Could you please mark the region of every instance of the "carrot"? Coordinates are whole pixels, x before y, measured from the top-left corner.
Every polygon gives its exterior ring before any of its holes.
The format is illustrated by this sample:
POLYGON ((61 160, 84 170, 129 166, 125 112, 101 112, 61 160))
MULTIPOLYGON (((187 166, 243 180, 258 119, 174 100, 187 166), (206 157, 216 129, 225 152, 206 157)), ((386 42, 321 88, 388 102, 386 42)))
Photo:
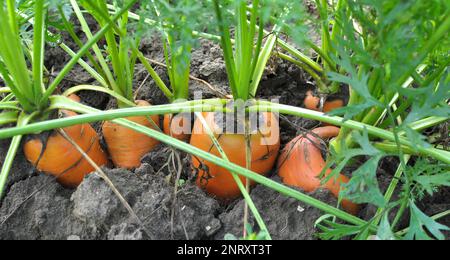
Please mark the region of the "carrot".
MULTIPOLYGON (((251 135, 250 143, 251 151, 251 170, 259 174, 264 175, 271 171, 275 163, 280 147, 279 130, 278 121, 272 113, 263 113, 265 124, 260 127, 261 131, 251 135)), ((192 161, 194 172, 197 176, 197 185, 204 189, 210 194, 224 201, 228 201, 240 196, 240 191, 230 172, 225 169, 207 161, 198 158, 193 156, 192 161)), ((245 134, 222 133, 215 121, 216 113, 203 113, 208 125, 213 131, 227 157, 231 162, 246 168, 246 145, 245 134)), ((220 157, 221 155, 211 140, 200 120, 196 120, 190 142, 190 144, 200 149, 220 157)), ((242 182, 246 184, 245 178, 241 177, 242 182)), ((255 184, 252 181, 251 185, 255 184)))
MULTIPOLYGON (((57 131, 53 131, 48 138, 43 134, 33 136, 29 136, 24 145, 24 153, 26 157, 39 171, 47 173, 57 177, 57 181, 64 186, 71 188, 77 187, 82 181, 85 176, 95 170, 76 148, 57 131)), ((88 124, 82 124, 64 128, 63 130, 97 165, 102 166, 107 164, 107 155, 102 149, 99 142, 99 138, 95 130, 88 124)), ((75 112, 64 110, 59 111, 65 117, 77 116, 75 112)), ((78 96, 73 95, 69 98, 79 102, 78 96)))
MULTIPOLYGON (((340 194, 342 184, 346 184, 350 181, 348 177, 342 174, 338 174, 340 175, 335 179, 333 178, 325 184, 326 189, 330 190, 330 191, 335 197, 339 197, 339 192, 340 194)), ((342 207, 348 212, 354 215, 358 214, 359 210, 359 205, 352 202, 348 200, 343 200, 341 203, 342 207)), ((331 170, 327 170, 326 176, 327 175, 331 174, 331 170)))
MULTIPOLYGON (((312 192, 320 188, 325 188, 331 191, 334 196, 338 197, 342 184, 348 182, 348 178, 341 174, 336 180, 332 179, 323 186, 319 177, 326 164, 323 158, 320 150, 317 146, 320 144, 318 139, 310 133, 306 136, 298 136, 289 143, 282 152, 278 162, 279 174, 285 184, 300 188, 307 192, 312 192)), ((339 132, 339 128, 332 126, 328 126, 314 129, 313 133, 322 138, 328 138, 337 136, 339 132)), ((359 206, 347 200, 342 201, 343 208, 350 213, 357 214, 359 206)), ((326 176, 330 174, 332 170, 328 169, 326 173, 326 176)))
POLYGON ((80 103, 81 102, 81 98, 77 95, 73 94, 68 97, 68 98, 72 100, 73 101, 80 103))
MULTIPOLYGON (((306 96, 304 102, 305 108, 316 111, 320 111, 319 105, 320 103, 320 98, 314 95, 313 91, 309 90, 308 92, 307 90, 306 96)), ((323 107, 322 111, 325 113, 328 113, 338 108, 340 108, 344 106, 344 101, 340 99, 334 99, 336 100, 329 101, 325 101, 323 107)), ((322 124, 325 126, 333 126, 327 123, 322 124)))
POLYGON ((179 140, 186 141, 188 141, 190 137, 190 131, 191 121, 190 114, 189 114, 184 113, 175 115, 170 114, 166 114, 164 117, 164 124, 163 122, 164 128, 164 133, 179 140))
POLYGON ((334 99, 336 100, 328 101, 327 101, 324 103, 323 112, 327 113, 339 108, 343 107, 344 105, 344 101, 340 99, 334 99))
MULTIPOLYGON (((344 104, 343 100, 339 99, 337 99, 330 101, 326 101, 324 104, 323 111, 324 113, 328 113, 336 109, 340 108, 344 106, 344 104)), ((322 125, 327 126, 334 126, 331 124, 325 123, 322 125)))
MULTIPOLYGON (((113 162, 116 167, 131 169, 139 167, 141 164, 141 160, 143 156, 155 148, 160 143, 157 140, 120 125, 108 121, 103 124, 102 129, 103 135, 110 155, 113 162)), ((151 119, 159 128, 159 116, 155 115, 149 118, 145 116, 129 117, 127 119, 135 123, 151 128, 155 129, 155 125, 151 123, 151 119)), ((136 102, 137 106, 150 106, 150 103, 141 100, 136 102)))
POLYGON ((333 126, 330 126, 326 127, 319 127, 315 129, 312 130, 312 133, 323 139, 325 139, 335 137, 339 135, 340 129, 340 128, 333 126))
POLYGON ((318 111, 319 110, 320 98, 314 95, 313 93, 314 92, 310 90, 306 92, 306 96, 304 100, 304 104, 307 109, 318 111))
MULTIPOLYGON (((314 95, 313 91, 310 90, 306 92, 306 96, 304 102, 305 108, 316 111, 320 111, 319 104, 320 106, 320 97, 314 95)), ((344 106, 344 101, 341 99, 336 99, 329 101, 325 101, 323 107, 322 111, 326 113, 330 112, 338 108, 340 108, 344 106)))

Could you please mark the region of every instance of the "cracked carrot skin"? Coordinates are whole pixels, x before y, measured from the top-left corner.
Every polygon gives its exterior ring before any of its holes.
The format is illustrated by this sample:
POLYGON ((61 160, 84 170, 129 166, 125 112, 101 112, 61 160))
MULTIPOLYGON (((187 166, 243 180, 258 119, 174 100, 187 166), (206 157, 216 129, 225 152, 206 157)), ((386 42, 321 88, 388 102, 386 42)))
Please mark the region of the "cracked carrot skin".
MULTIPOLYGON (((251 170, 259 174, 264 175, 268 174, 273 169, 280 148, 279 129, 278 121, 272 113, 264 113, 265 125, 260 127, 261 131, 251 135, 251 170), (272 134, 277 138, 269 139, 272 134)), ((193 156, 192 161, 194 172, 197 176, 197 185, 205 190, 210 194, 223 201, 229 201, 240 196, 241 192, 229 171, 212 163, 193 156)), ((223 134, 221 129, 215 124, 214 113, 203 113, 207 124, 213 131, 227 157, 231 162, 246 168, 246 142, 244 134, 223 134)), ((222 157, 220 153, 214 145, 202 124, 198 118, 195 122, 193 132, 191 136, 190 144, 204 151, 206 151, 218 157, 222 157)), ((244 184, 246 184, 244 176, 240 178, 244 184)), ((254 185, 254 181, 249 184, 254 185)))
MULTIPOLYGON (((349 179, 341 173, 337 178, 333 178, 324 185, 321 184, 320 175, 322 171, 327 165, 323 158, 321 153, 319 140, 312 134, 308 134, 306 137, 302 135, 297 137, 287 144, 280 156, 278 162, 279 174, 285 184, 300 188, 307 192, 312 192, 320 188, 326 188, 336 197, 338 197, 342 184, 348 183, 349 179)), ((327 126, 314 129, 312 132, 321 138, 329 138, 337 136, 339 132, 339 128, 332 126, 327 126)), ((352 214, 357 214, 360 206, 347 200, 342 200, 342 207, 348 212, 352 214)), ((329 175, 332 171, 328 169, 325 175, 329 175)))
MULTIPOLYGON (((95 171, 94 167, 90 164, 76 148, 57 131, 53 131, 47 139, 42 135, 33 136, 26 141, 23 148, 25 156, 39 171, 47 173, 56 177, 58 182, 64 186, 70 188, 75 188, 80 184, 86 175, 95 171)), ((107 156, 100 146, 99 137, 95 130, 88 124, 82 124, 64 128, 63 130, 97 165, 102 166, 108 164, 107 156)), ((77 113, 65 110, 59 111, 65 117, 77 116, 77 113)), ((79 102, 79 98, 74 95, 69 98, 79 102)))
MULTIPOLYGON (((131 169, 138 168, 141 164, 141 160, 143 156, 153 150, 160 142, 146 135, 109 121, 107 121, 102 125, 102 130, 105 141, 107 145, 108 151, 115 166, 120 168, 131 169)), ((160 124, 158 114, 150 117, 143 116, 127 117, 126 119, 140 125, 156 130, 155 124, 159 128, 160 124), (150 121, 153 120, 154 124, 150 121)), ((146 101, 140 100, 136 102, 137 106, 152 106, 146 101)))

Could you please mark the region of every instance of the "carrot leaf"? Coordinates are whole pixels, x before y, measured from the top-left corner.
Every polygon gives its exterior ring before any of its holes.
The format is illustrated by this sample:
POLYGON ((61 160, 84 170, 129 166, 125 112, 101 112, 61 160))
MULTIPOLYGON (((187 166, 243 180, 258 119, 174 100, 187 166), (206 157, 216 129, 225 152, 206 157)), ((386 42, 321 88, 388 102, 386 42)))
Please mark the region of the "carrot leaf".
POLYGON ((413 166, 409 167, 408 172, 412 173, 409 177, 414 187, 412 197, 421 199, 427 194, 431 196, 438 191, 439 187, 444 186, 450 186, 450 172, 446 166, 442 164, 437 163, 429 159, 424 158, 420 158, 413 166))
POLYGON ((410 224, 409 229, 407 233, 403 239, 410 240, 414 239, 423 240, 428 240, 432 239, 425 230, 431 233, 433 237, 440 240, 444 240, 446 236, 441 232, 450 230, 450 228, 438 223, 430 217, 426 215, 415 205, 413 201, 410 201, 410 224))
POLYGON ((367 233, 367 229, 366 225, 355 225, 343 224, 333 221, 334 217, 328 214, 320 218, 316 221, 315 226, 321 231, 317 235, 320 239, 325 240, 337 240, 360 234, 367 233))
POLYGON ((339 195, 350 200, 356 203, 370 203, 375 205, 379 207, 384 207, 386 203, 383 195, 380 190, 377 178, 376 177, 377 169, 382 156, 378 155, 371 158, 355 171, 353 172, 353 176, 348 184, 343 185, 343 190, 339 195))
POLYGON ((393 233, 391 225, 390 226, 388 215, 389 215, 387 211, 383 216, 378 229, 377 234, 377 239, 384 240, 396 240, 394 233, 393 233))

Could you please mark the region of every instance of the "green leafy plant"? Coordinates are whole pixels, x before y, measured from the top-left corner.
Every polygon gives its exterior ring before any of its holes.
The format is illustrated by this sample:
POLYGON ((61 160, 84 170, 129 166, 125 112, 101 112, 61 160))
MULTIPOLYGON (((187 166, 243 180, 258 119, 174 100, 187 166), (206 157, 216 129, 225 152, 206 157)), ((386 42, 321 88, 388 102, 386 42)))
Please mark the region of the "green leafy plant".
MULTIPOLYGON (((410 207, 418 219, 422 216, 412 202, 423 197, 425 189, 429 194, 443 186, 448 186, 448 177, 443 168, 439 167, 439 163, 428 161, 429 153, 421 154, 421 158, 411 167, 407 165, 410 155, 417 155, 417 150, 425 147, 432 148, 427 137, 420 132, 448 120, 450 111, 447 103, 449 98, 449 79, 447 66, 450 59, 448 52, 448 37, 450 8, 444 1, 417 1, 411 2, 391 1, 339 1, 339 7, 334 15, 336 24, 339 28, 340 36, 328 42, 333 50, 331 57, 338 67, 339 72, 328 72, 329 80, 350 86, 350 101, 347 106, 333 111, 330 115, 343 115, 345 119, 351 119, 382 128, 386 128, 394 134, 396 140, 389 142, 373 143, 373 139, 368 136, 362 137, 346 127, 342 128, 339 137, 332 142, 334 158, 329 160, 328 167, 337 162, 337 166, 331 175, 336 176, 354 157, 367 156, 368 160, 353 173, 353 177, 341 196, 359 202, 370 203, 380 207, 373 222, 378 224, 382 213, 386 210, 398 206, 396 217, 391 225, 383 218, 385 228, 388 224, 395 229, 406 208, 410 207), (402 195, 399 201, 390 201, 392 193, 399 183, 394 179, 384 197, 381 192, 376 177, 380 159, 387 156, 395 156, 401 160, 395 178, 402 176, 402 195), (401 139, 411 140, 411 149, 405 149, 400 143, 401 139)), ((407 239, 428 237, 422 228, 414 228, 423 234, 407 235, 407 239)), ((440 147, 433 152, 440 154, 440 158, 448 157, 449 153, 440 147)), ((437 232, 431 232, 437 238, 442 239, 442 235, 437 232)))
POLYGON ((188 0, 172 2, 168 1, 155 1, 151 0, 147 8, 152 11, 145 17, 152 18, 158 22, 157 28, 162 39, 166 64, 172 90, 173 94, 172 101, 179 100, 187 100, 189 96, 189 80, 191 64, 191 52, 198 40, 192 35, 192 31, 201 30, 203 25, 199 24, 203 17, 203 7, 201 2, 188 0))
MULTIPOLYGON (((47 85, 44 79, 44 60, 48 3, 42 0, 34 1, 33 5, 33 42, 31 54, 28 57, 21 36, 24 34, 20 31, 21 19, 17 14, 16 3, 8 0, 0 2, 1 43, 0 44, 0 75, 6 85, 7 90, 12 93, 2 100, 0 116, 2 123, 12 123, 16 122, 18 127, 22 127, 32 122, 46 120, 51 116, 53 110, 57 109, 51 105, 51 97, 57 88, 59 84, 84 53, 110 29, 111 24, 105 24, 105 27, 101 30, 87 43, 73 57, 65 66, 55 79, 47 85)), ((11 144, 0 174, 0 196, 3 192, 5 185, 12 163, 21 143, 22 135, 17 135, 12 138, 11 144)), ((120 15, 129 9, 132 3, 120 11, 120 15)), ((62 103, 71 103, 71 100, 63 99, 62 103)), ((113 21, 117 19, 119 15, 113 18, 113 21)))
MULTIPOLYGON (((64 98, 60 97, 52 97, 53 106, 63 109, 70 109, 83 114, 75 117, 56 119, 20 127, 0 129, 0 138, 4 139, 19 135, 29 134, 38 131, 43 131, 85 123, 107 120, 113 120, 118 123, 157 139, 176 148, 212 162, 230 171, 250 179, 276 191, 304 202, 352 224, 357 225, 366 225, 367 222, 324 203, 300 192, 251 171, 243 167, 236 165, 190 145, 181 141, 168 137, 161 132, 131 123, 121 118, 132 116, 150 115, 172 113, 177 113, 188 110, 197 111, 215 111, 224 104, 213 100, 193 101, 176 104, 137 108, 130 108, 106 111, 99 111, 89 107, 77 104, 70 103, 66 103, 64 98)), ((366 128, 369 135, 390 140, 394 140, 393 134, 387 131, 376 128, 350 120, 345 121, 341 118, 327 116, 317 112, 313 112, 299 108, 267 102, 257 101, 255 105, 249 108, 250 110, 255 109, 272 109, 278 111, 283 114, 297 116, 322 121, 328 123, 347 127, 355 130, 362 131, 366 128)), ((401 140, 402 144, 408 147, 412 147, 412 143, 401 140)), ((370 223, 369 229, 376 232, 376 227, 370 223)))
MULTIPOLYGON (((194 31, 190 34, 183 30, 189 26, 171 16, 191 1, 169 2, 155 0, 152 18, 140 17, 129 11, 136 1, 112 1, 111 6, 105 1, 71 1, 72 7, 89 39, 85 44, 76 36, 70 23, 68 15, 61 6, 57 8, 62 23, 80 49, 76 53, 60 42, 55 40, 72 58, 52 82, 45 82, 43 70, 44 42, 50 35, 46 29, 47 3, 43 1, 22 1, 27 12, 18 11, 14 1, 3 0, 0 4, 0 74, 4 84, 0 89, 0 125, 15 123, 15 127, 0 129, 0 139, 13 138, 0 175, 0 189, 3 191, 9 171, 23 135, 94 122, 108 121, 170 145, 195 157, 228 170, 243 195, 261 230, 259 235, 245 225, 245 237, 254 239, 271 237, 249 194, 248 189, 243 180, 252 180, 276 191, 318 208, 328 214, 318 220, 319 237, 323 239, 339 239, 347 236, 356 239, 443 239, 447 227, 437 223, 438 219, 449 215, 448 211, 429 217, 416 206, 421 199, 435 193, 440 187, 449 185, 448 165, 450 157, 444 146, 425 134, 425 130, 449 120, 448 30, 450 25, 449 6, 443 1, 315 1, 321 18, 317 23, 321 29, 322 47, 304 38, 303 43, 317 53, 319 58, 316 62, 277 37, 283 31, 294 36, 296 27, 287 28, 290 22, 294 24, 305 19, 291 19, 293 7, 288 0, 282 9, 279 1, 211 1, 211 8, 217 20, 217 35, 194 31), (229 100, 220 99, 184 102, 150 107, 134 107, 133 84, 135 63, 141 62, 160 88, 170 100, 186 95, 188 70, 186 55, 178 56, 180 35, 188 37, 203 37, 220 42, 223 49, 232 94, 235 99, 250 100, 255 98, 260 80, 269 58, 276 55, 301 67, 315 79, 321 92, 328 94, 343 85, 350 85, 350 104, 330 114, 264 101, 251 101, 244 112, 267 111, 307 118, 342 127, 340 136, 332 143, 328 166, 334 166, 333 172, 326 178, 331 179, 347 166, 363 158, 367 161, 353 173, 353 177, 341 194, 341 199, 348 198, 358 202, 374 204, 379 209, 371 219, 363 220, 252 171, 248 141, 244 143, 246 153, 244 167, 233 163, 213 132, 209 131, 207 137, 220 153, 216 155, 161 133, 159 129, 134 123, 122 118, 141 116, 147 117, 191 111, 197 114, 201 125, 207 126, 200 112, 221 111, 225 113, 235 112, 228 106, 229 100), (102 86, 78 86, 69 90, 66 95, 82 90, 104 91, 118 100, 119 109, 100 111, 53 94, 73 66, 78 63, 102 86), (167 87, 138 49, 139 35, 130 31, 128 19, 135 19, 159 29, 166 42, 166 62, 171 85, 167 87), (377 178, 378 163, 387 156, 399 158, 400 163, 386 192, 381 191, 377 178), (51 117, 52 111, 60 109, 75 111, 83 115, 56 119, 51 117), (83 15, 92 15, 100 26, 99 31, 93 35, 83 15), (410 214, 409 225, 405 227, 399 225, 408 209, 410 214), (103 49, 95 43, 104 38, 107 48, 103 49), (395 200, 393 194, 401 186, 400 196, 395 200), (273 52, 277 44, 284 52, 273 52), (267 25, 272 25, 271 32, 264 31, 267 25), (177 34, 177 24, 181 27, 182 34, 177 34)), ((190 52, 190 45, 182 47, 184 55, 190 52)))
POLYGON ((416 239, 424 240, 433 239, 426 232, 430 232, 433 237, 442 240, 446 239, 441 231, 445 230, 446 231, 450 230, 450 228, 438 223, 428 216, 424 214, 421 210, 417 208, 413 201, 410 201, 410 213, 411 215, 410 220, 409 229, 407 233, 404 238, 409 240, 416 239))
MULTIPOLYGON (((81 90, 88 90, 104 92, 116 98, 118 107, 149 106, 149 102, 142 100, 135 100, 133 84, 136 62, 140 61, 144 66, 160 88, 168 97, 172 98, 173 94, 155 71, 139 49, 140 35, 130 33, 131 28, 129 23, 128 12, 122 14, 116 23, 112 22, 113 16, 109 14, 107 1, 79 1, 86 12, 93 17, 101 28, 109 23, 113 24, 112 29, 105 34, 106 48, 105 47, 106 56, 97 44, 91 46, 95 56, 88 54, 87 58, 92 62, 94 68, 84 63, 84 68, 96 79, 100 82, 102 86, 77 86, 66 91, 65 96, 81 90)), ((146 136, 118 125, 111 122, 105 122, 102 127, 102 132, 105 140, 108 145, 108 150, 115 165, 124 168, 134 168, 139 166, 141 157, 153 149, 159 142, 146 136), (137 138, 141 140, 139 147, 135 147, 137 138)), ((94 36, 77 1, 70 1, 75 14, 89 40, 94 36)), ((144 117, 129 118, 136 123, 159 129, 159 117, 144 117)), ((70 35, 80 45, 82 44, 78 37, 73 31, 66 18, 65 23, 70 35)), ((121 8, 128 3, 113 1, 114 6, 121 8)))
MULTIPOLYGON (((134 39, 131 35, 127 34, 128 30, 128 12, 124 12, 120 17, 116 23, 113 23, 112 29, 105 33, 106 49, 105 48, 106 55, 100 47, 95 43, 92 47, 94 54, 87 54, 95 69, 88 67, 87 71, 102 84, 101 85, 110 91, 98 89, 94 86, 90 88, 102 91, 106 91, 118 99, 118 107, 134 106, 133 85, 133 81, 136 61, 140 58, 145 62, 142 53, 138 51, 139 38, 134 39), (110 69, 108 61, 111 65, 110 69)), ((79 4, 81 4, 89 14, 93 16, 101 28, 111 22, 111 17, 108 12, 106 1, 93 1, 87 0, 85 1, 70 1, 73 9, 88 39, 92 39, 93 35, 81 9, 79 4)), ((84 45, 75 34, 71 25, 68 21, 68 18, 64 16, 66 28, 73 39, 80 47, 84 45)), ((72 89, 65 94, 70 94, 83 89, 88 89, 89 87, 85 86, 72 89)), ((150 66, 149 67, 152 74, 160 80, 158 76, 150 66)), ((65 14, 60 11, 61 15, 65 14)))
MULTIPOLYGON (((182 0, 184 1, 159 1, 151 0, 141 4, 146 4, 146 9, 141 14, 148 18, 152 18, 156 21, 155 26, 145 31, 156 31, 160 35, 163 48, 165 67, 166 67, 170 83, 171 95, 166 95, 170 102, 181 102, 189 99, 189 89, 192 52, 198 41, 192 32, 203 29, 202 23, 206 21, 204 4, 200 1, 182 0)), ((164 115, 164 132, 181 140, 189 140, 191 121, 191 117, 189 113, 184 113, 175 115, 170 114, 164 115)))

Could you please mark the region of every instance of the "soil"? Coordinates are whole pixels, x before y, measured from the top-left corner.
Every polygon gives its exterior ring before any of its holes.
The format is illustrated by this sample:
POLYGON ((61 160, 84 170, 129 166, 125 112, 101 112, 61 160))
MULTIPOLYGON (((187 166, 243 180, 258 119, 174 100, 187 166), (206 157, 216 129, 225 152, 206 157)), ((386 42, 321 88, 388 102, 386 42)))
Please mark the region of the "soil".
MULTIPOLYGON (((173 166, 169 162, 174 150, 162 145, 143 158, 141 167, 132 172, 120 169, 103 169, 131 207, 138 220, 131 215, 103 179, 96 173, 89 175, 76 190, 62 188, 52 177, 37 173, 19 151, 7 182, 6 195, 0 199, 0 239, 66 239, 71 240, 90 239, 127 240, 160 239, 223 239, 227 233, 238 237, 242 236, 244 200, 239 199, 228 205, 221 204, 195 185, 190 168, 190 156, 180 153, 182 169, 181 174, 184 183, 180 184, 174 205, 173 166)), ((274 239, 316 239, 314 223, 323 213, 312 207, 259 185, 252 190, 251 195, 274 239)), ((273 59, 263 78, 258 98, 269 99, 278 99, 280 103, 302 107, 306 91, 315 88, 306 74, 295 66, 278 59, 273 59)), ((219 45, 203 39, 192 55, 192 75, 211 84, 218 91, 211 91, 203 82, 191 80, 192 93, 202 90, 203 98, 217 97, 217 92, 229 93, 225 67, 219 45)), ((137 98, 147 100, 153 104, 164 104, 168 101, 152 80, 147 78, 142 66, 138 64, 134 83, 137 90, 137 98)), ((286 143, 304 129, 311 129, 320 123, 314 121, 289 116, 281 119, 282 145, 286 143)), ((449 208, 449 189, 437 194, 422 206, 426 213, 432 214, 449 208)), ((77 65, 60 87, 61 92, 74 85, 96 83, 77 65)), ((103 110, 112 105, 110 99, 105 95, 84 91, 79 94, 84 103, 103 110)), ((59 71, 68 58, 59 48, 48 46, 46 65, 54 71, 59 71)), ((141 48, 149 59, 164 61, 161 46, 158 40, 148 39, 143 42, 141 48)), ((396 168, 396 162, 388 158, 380 165, 379 180, 381 188, 386 189, 396 168)), ((328 191, 320 190, 309 195, 335 206, 336 201, 328 191)), ((0 167, 7 152, 9 141, 0 140, 0 167)), ((368 220, 374 214, 374 207, 365 206, 359 216, 368 220)), ((156 66, 156 71, 168 83, 168 78, 163 67, 156 66)), ((250 217, 250 224, 257 230, 254 219, 250 217)), ((274 171, 270 178, 280 182, 274 171)), ((450 219, 446 218, 441 223, 449 225, 450 219)))
MULTIPOLYGON (((280 240, 310 240, 317 239, 315 235, 316 231, 314 226, 315 222, 323 213, 319 210, 295 199, 284 196, 277 192, 263 186, 259 185, 252 191, 251 195, 257 209, 260 209, 261 216, 265 223, 273 239, 280 240)), ((220 214, 219 218, 223 224, 223 228, 215 236, 216 239, 223 239, 226 234, 232 234, 237 237, 242 236, 243 229, 242 225, 236 225, 236 220, 242 220, 244 216, 245 201, 239 200, 231 209, 220 214)), ((323 190, 319 190, 308 195, 332 205, 337 203, 335 198, 327 191, 323 190)), ((257 226, 254 218, 252 216, 249 221, 253 228, 257 226)), ((279 177, 275 177, 273 180, 280 181, 279 177)))

